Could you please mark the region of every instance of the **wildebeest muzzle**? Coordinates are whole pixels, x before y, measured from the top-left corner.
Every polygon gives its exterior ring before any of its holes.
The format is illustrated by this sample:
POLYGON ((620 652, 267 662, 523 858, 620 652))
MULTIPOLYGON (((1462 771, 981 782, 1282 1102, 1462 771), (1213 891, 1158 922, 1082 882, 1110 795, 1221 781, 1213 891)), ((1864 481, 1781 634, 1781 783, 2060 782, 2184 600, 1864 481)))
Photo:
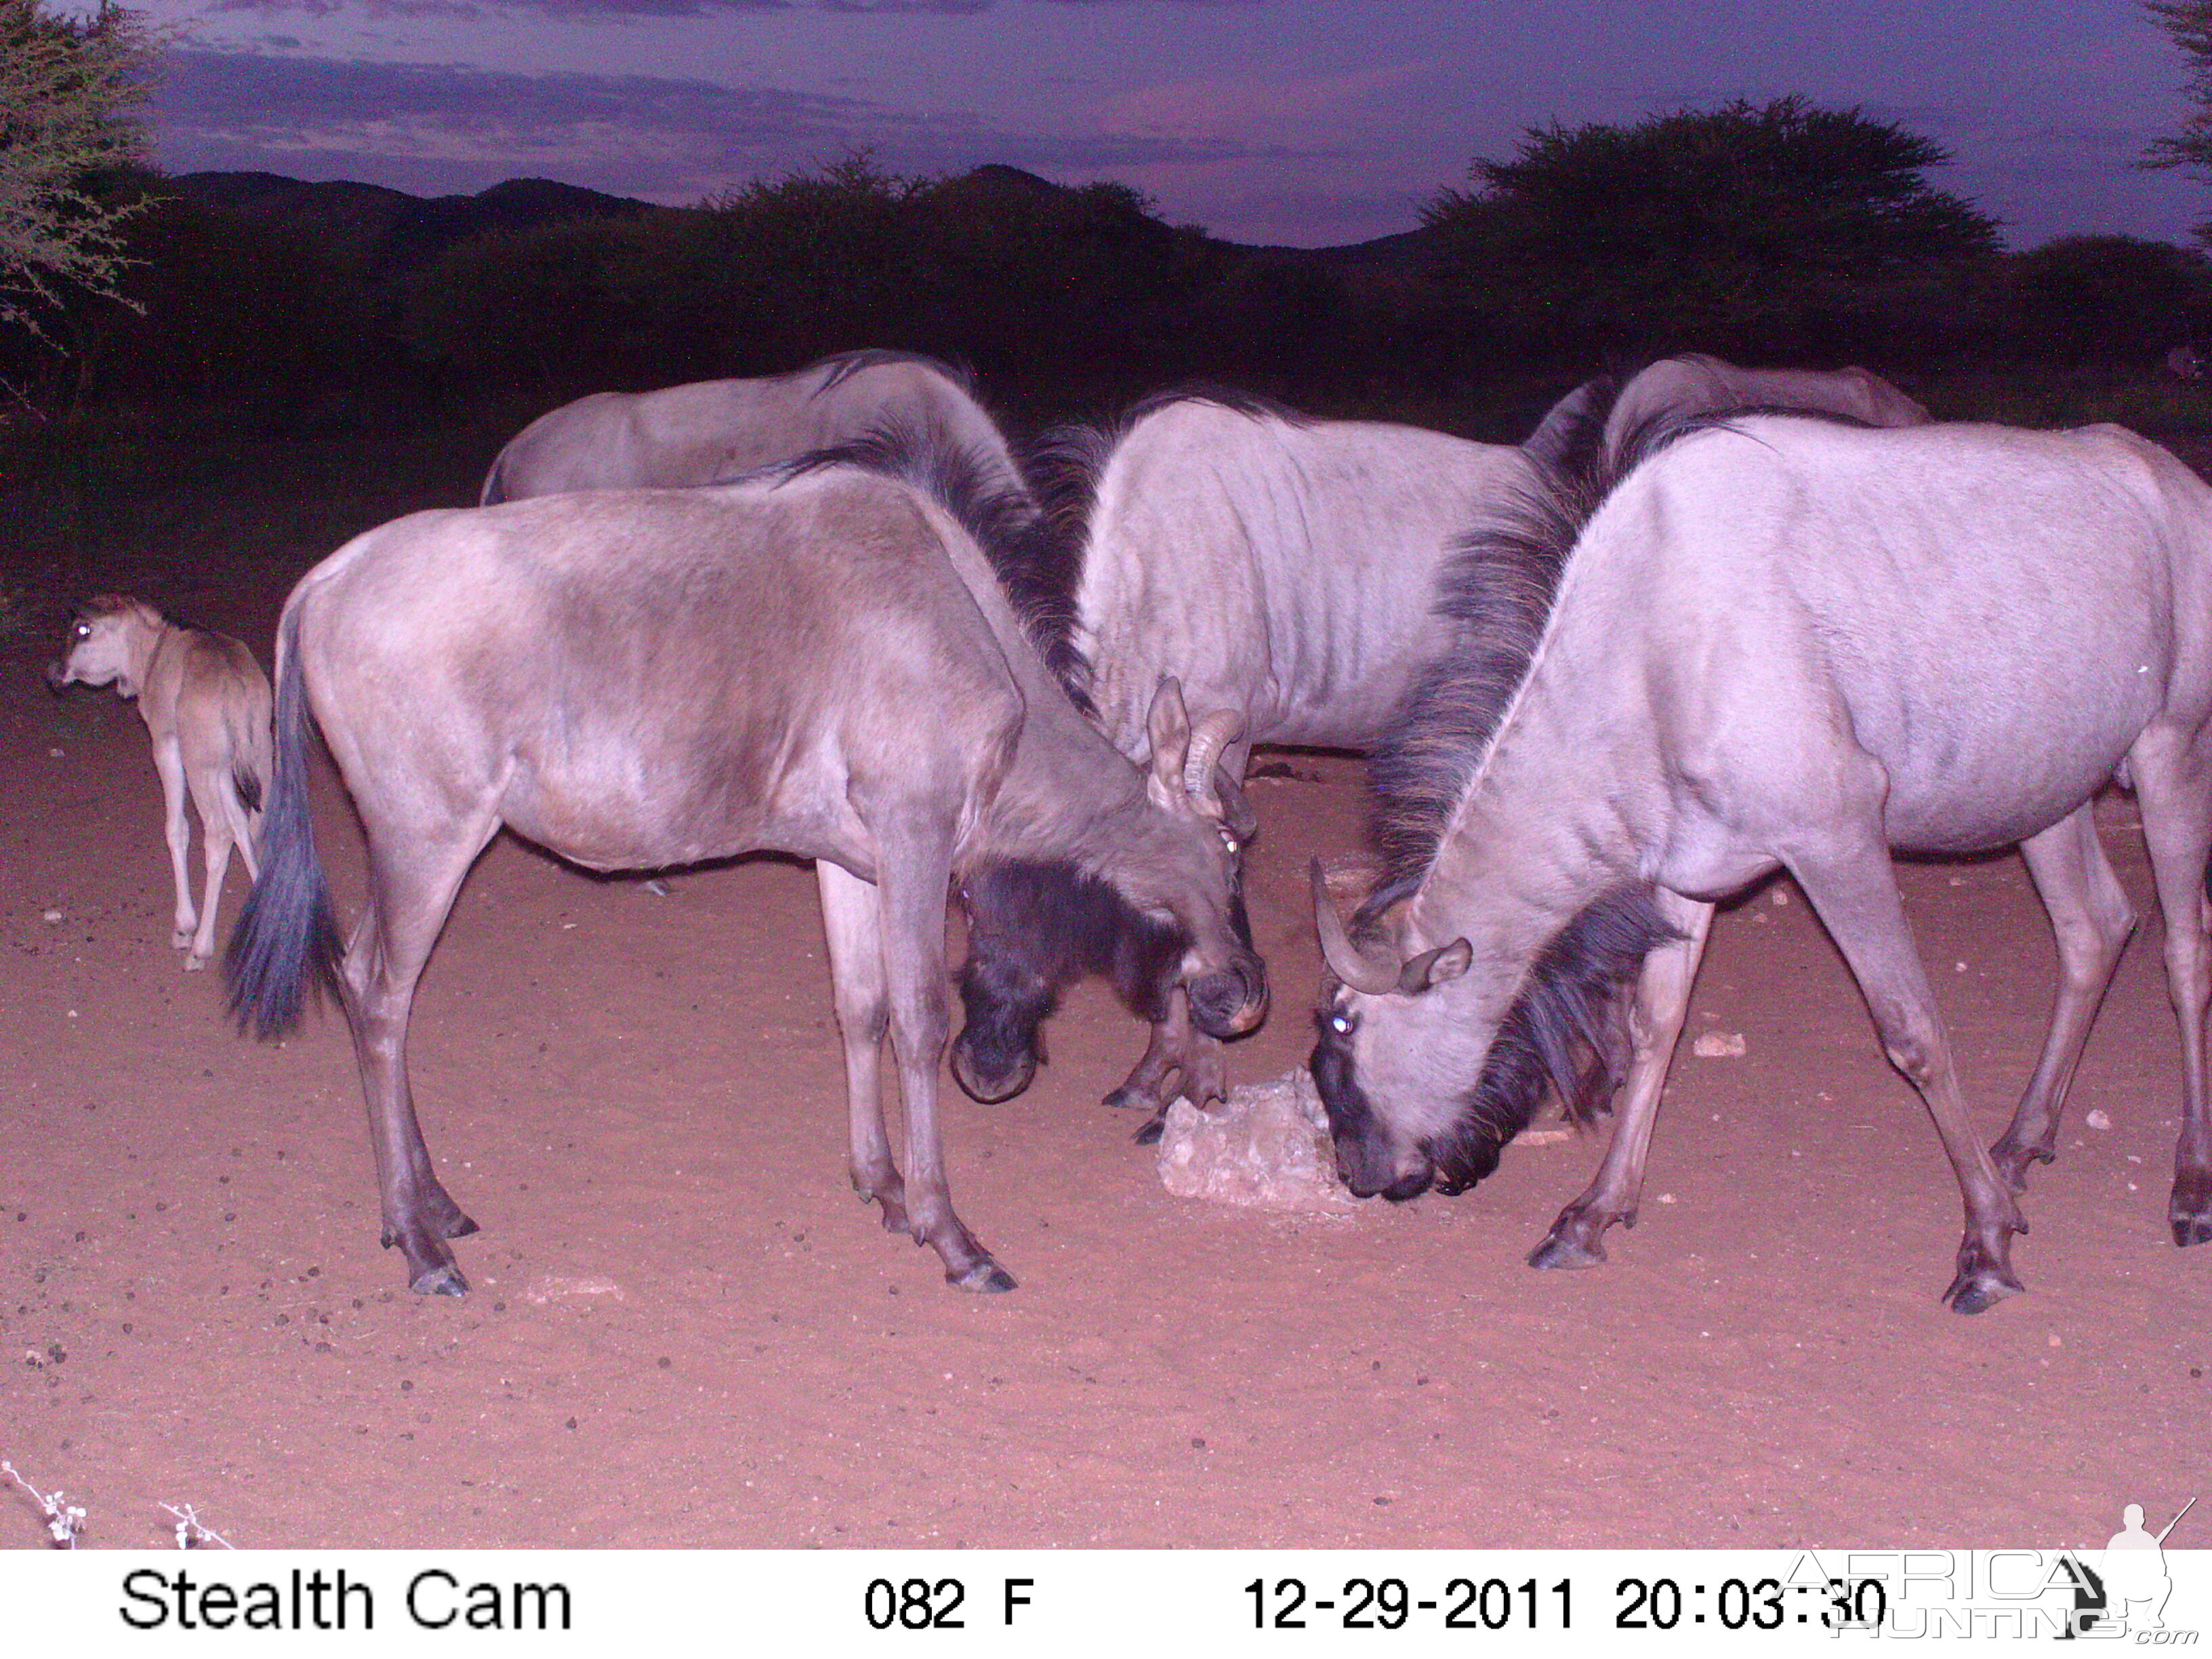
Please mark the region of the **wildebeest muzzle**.
POLYGON ((1255 1029, 1264 1018, 1269 1003, 1265 969, 1257 955, 1244 951, 1233 957, 1227 968, 1194 978, 1188 989, 1192 1020, 1200 1030, 1215 1038, 1234 1037, 1255 1029))
POLYGON ((1332 1026, 1328 1009, 1318 1017, 1322 1033, 1308 1062, 1328 1118, 1339 1172, 1349 1190, 1358 1198, 1382 1197, 1395 1203, 1407 1200, 1427 1190, 1437 1173, 1433 1161, 1423 1152, 1402 1150, 1382 1131, 1356 1078, 1348 1043, 1332 1026))

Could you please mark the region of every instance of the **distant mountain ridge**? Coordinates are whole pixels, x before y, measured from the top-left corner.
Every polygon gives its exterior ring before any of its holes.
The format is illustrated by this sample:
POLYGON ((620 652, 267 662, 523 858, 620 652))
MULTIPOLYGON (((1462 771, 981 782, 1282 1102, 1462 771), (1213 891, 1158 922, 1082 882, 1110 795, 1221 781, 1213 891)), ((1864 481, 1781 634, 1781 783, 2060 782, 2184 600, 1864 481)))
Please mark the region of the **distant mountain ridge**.
POLYGON ((335 254, 357 259, 371 269, 386 271, 410 269, 427 264, 448 246, 483 233, 584 219, 635 218, 661 210, 655 204, 542 179, 512 179, 471 195, 419 198, 390 187, 346 180, 305 181, 261 172, 203 172, 174 176, 167 182, 187 198, 283 223, 335 254))
MULTIPOLYGON (((191 200, 281 222, 341 258, 386 274, 426 265, 450 246, 479 234, 583 219, 635 218, 664 210, 659 204, 542 179, 508 179, 474 194, 420 198, 394 188, 348 180, 305 181, 264 172, 201 172, 173 176, 167 184, 191 200)), ((1281 264, 1310 263, 1328 271, 1411 270, 1425 260, 1430 233, 1416 229, 1355 244, 1326 247, 1225 244, 1281 264)), ((985 164, 963 177, 986 188, 1047 196, 1067 188, 1025 170, 1002 164, 985 164)))

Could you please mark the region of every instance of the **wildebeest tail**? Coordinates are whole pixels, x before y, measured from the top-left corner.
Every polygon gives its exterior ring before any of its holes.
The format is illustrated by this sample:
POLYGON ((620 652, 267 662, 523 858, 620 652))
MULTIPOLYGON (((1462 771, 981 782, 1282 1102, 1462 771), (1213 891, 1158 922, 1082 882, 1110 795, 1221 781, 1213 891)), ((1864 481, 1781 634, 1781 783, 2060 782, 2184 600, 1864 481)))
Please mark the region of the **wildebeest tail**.
POLYGON ((297 1025, 310 983, 335 985, 342 945, 326 881, 317 852, 307 787, 307 729, 308 720, 295 611, 288 611, 279 633, 274 762, 260 836, 260 872, 227 951, 224 966, 230 1012, 242 1029, 266 1041, 297 1025))

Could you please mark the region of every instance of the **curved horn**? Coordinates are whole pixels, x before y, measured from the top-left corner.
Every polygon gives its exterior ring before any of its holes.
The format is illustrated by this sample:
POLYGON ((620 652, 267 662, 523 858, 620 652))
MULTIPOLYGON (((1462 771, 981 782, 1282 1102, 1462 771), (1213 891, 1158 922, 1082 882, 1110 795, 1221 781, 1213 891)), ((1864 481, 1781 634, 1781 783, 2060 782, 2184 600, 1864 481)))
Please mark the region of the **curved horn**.
POLYGON ((1350 988, 1369 995, 1380 995, 1399 989, 1401 969, 1364 957, 1350 939, 1329 896, 1321 862, 1316 857, 1310 862, 1310 875, 1315 904, 1316 927, 1324 961, 1337 978, 1350 988))
POLYGON ((1183 775, 1184 789, 1210 816, 1219 817, 1224 811, 1213 778, 1222 751, 1241 734, 1246 722, 1243 712, 1231 708, 1211 712, 1196 723, 1187 755, 1183 775))

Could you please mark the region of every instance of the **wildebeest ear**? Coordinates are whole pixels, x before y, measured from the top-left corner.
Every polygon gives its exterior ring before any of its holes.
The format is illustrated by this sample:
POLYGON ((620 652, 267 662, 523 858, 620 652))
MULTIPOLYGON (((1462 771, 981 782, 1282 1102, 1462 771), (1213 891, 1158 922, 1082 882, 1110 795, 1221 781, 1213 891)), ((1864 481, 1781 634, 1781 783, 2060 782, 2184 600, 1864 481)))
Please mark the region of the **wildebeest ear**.
POLYGON ((1417 994, 1463 975, 1471 963, 1472 951, 1469 942, 1463 938, 1411 958, 1403 969, 1397 989, 1407 994, 1417 994))
POLYGON ((1162 678, 1150 708, 1147 722, 1151 747, 1147 793, 1154 805, 1167 811, 1188 814, 1190 810, 1182 781, 1192 729, 1177 678, 1170 675, 1162 678))

